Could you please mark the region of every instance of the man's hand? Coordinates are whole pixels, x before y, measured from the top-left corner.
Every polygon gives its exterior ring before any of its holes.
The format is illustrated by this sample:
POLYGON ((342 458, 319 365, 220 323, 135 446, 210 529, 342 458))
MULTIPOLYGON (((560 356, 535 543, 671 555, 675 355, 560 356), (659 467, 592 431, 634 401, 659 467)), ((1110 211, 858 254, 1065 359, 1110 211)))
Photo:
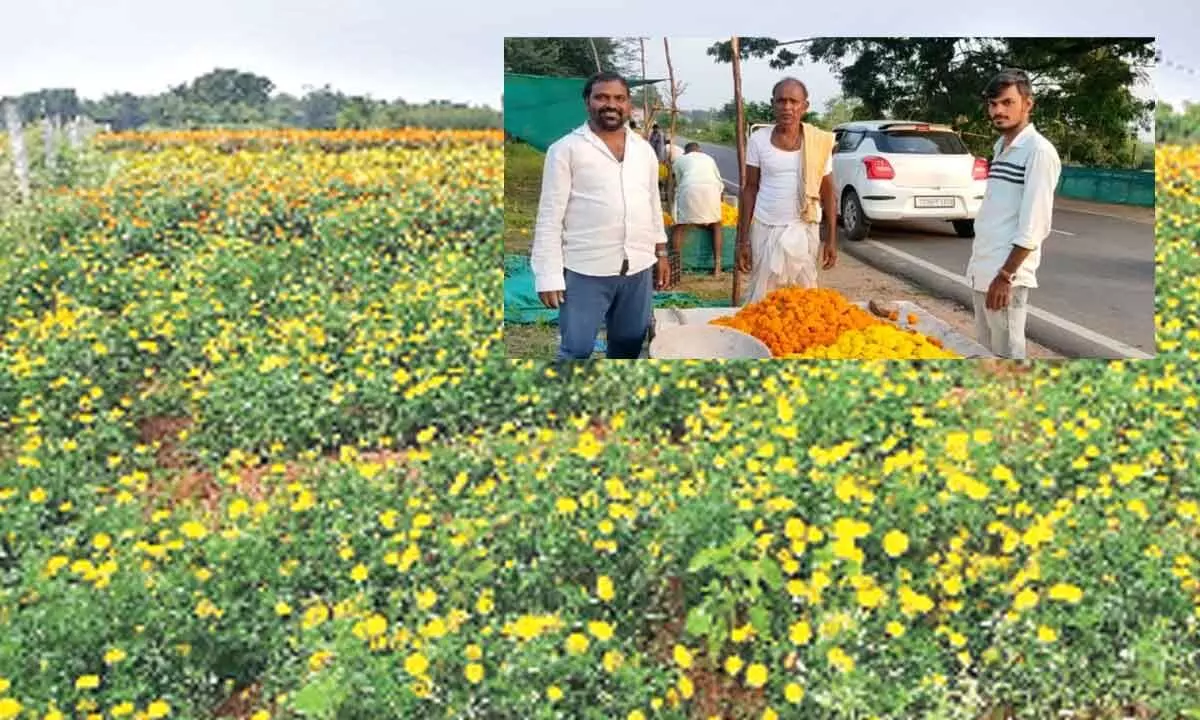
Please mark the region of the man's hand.
POLYGON ((829 270, 835 267, 838 255, 837 251, 836 244, 829 240, 820 243, 821 249, 822 269, 829 270))
POLYGON ((559 308, 565 298, 565 291, 547 291, 538 293, 541 302, 548 308, 555 309, 559 308))
POLYGON ((655 290, 661 290, 667 287, 670 282, 670 266, 669 259, 665 257, 659 257, 657 263, 655 271, 655 290))
POLYGON ((990 284, 986 298, 986 308, 989 310, 1000 310, 1006 308, 1009 304, 1011 288, 1011 284, 998 274, 990 284))

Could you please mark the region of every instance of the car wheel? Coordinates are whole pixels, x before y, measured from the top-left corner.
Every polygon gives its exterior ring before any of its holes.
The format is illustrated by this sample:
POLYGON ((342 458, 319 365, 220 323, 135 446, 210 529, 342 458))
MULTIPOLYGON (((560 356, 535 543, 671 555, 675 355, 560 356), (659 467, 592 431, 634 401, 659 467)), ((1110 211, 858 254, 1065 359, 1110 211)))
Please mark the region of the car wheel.
POLYGON ((865 238, 869 232, 870 222, 865 215, 860 201, 856 193, 852 188, 847 188, 842 203, 842 218, 847 238, 852 241, 859 241, 865 238))
POLYGON ((962 238, 973 238, 975 235, 974 220, 956 220, 952 221, 956 234, 962 238))

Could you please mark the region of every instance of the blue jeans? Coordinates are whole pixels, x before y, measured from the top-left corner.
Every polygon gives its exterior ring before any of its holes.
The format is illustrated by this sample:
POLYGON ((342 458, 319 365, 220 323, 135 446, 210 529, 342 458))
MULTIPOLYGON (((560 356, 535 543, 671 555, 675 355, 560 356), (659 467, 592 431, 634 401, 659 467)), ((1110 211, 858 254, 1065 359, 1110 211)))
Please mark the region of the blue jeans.
POLYGON ((639 273, 623 276, 596 277, 579 274, 569 270, 565 271, 565 297, 559 313, 560 339, 559 360, 573 359, 582 360, 591 358, 601 323, 607 329, 607 358, 612 359, 635 359, 639 357, 651 322, 653 294, 653 266, 639 273))

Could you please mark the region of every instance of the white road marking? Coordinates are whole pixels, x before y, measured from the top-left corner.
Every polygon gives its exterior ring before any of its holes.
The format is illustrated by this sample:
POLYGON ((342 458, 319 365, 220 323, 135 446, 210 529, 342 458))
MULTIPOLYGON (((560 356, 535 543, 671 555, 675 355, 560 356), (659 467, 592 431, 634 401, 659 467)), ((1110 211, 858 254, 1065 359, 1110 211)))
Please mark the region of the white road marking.
POLYGON ((1060 234, 1068 236, 1074 236, 1077 234, 1052 228, 1051 232, 1060 234))
POLYGON ((1074 207, 1057 207, 1054 212, 1060 211, 1086 214, 1121 220, 1133 223, 1145 225, 1154 225, 1154 220, 1146 220, 1117 214, 1085 209, 1074 207))
MULTIPOLYGON (((1055 326, 1084 338, 1089 341, 1128 358, 1143 359, 1153 359, 1156 355, 1147 353, 1139 349, 1031 305, 1029 309, 1029 314, 1055 326)), ((935 264, 874 240, 864 240, 867 244, 905 260, 945 278, 970 288, 970 284, 965 276, 951 272, 935 264)))

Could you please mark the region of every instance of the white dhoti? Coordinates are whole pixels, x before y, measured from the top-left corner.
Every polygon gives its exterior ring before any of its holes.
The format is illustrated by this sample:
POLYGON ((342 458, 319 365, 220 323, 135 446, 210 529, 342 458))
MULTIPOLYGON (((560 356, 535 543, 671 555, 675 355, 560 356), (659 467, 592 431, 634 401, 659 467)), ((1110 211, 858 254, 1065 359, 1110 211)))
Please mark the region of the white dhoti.
POLYGON ((796 286, 807 288, 817 288, 818 258, 820 243, 820 225, 797 221, 788 225, 766 225, 754 220, 750 226, 751 261, 747 290, 742 304, 759 301, 772 291, 783 287, 796 286))
POLYGON ((718 222, 722 220, 721 204, 722 188, 714 185, 702 184, 694 184, 677 188, 673 218, 676 224, 709 224, 718 222))

